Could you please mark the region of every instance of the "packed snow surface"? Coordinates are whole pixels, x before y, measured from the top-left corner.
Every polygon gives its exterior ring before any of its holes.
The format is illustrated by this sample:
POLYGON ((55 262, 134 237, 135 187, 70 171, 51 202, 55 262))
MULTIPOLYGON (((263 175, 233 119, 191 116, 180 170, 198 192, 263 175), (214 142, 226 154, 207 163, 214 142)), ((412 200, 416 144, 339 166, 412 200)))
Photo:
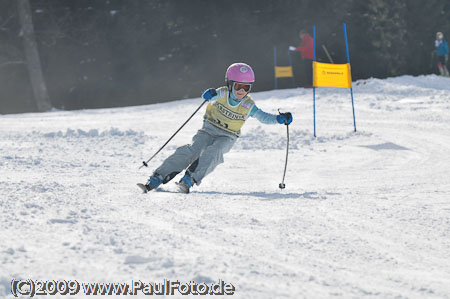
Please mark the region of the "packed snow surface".
POLYGON ((173 193, 180 175, 157 191, 142 195, 135 183, 144 182, 155 168, 178 147, 187 143, 201 126, 204 107, 146 168, 138 169, 142 162, 152 156, 195 110, 203 102, 200 98, 136 107, 0 116, 0 298, 13 298, 10 289, 11 279, 56 280, 76 280, 80 282, 161 282, 165 279, 211 283, 222 280, 235 286, 234 298, 450 298, 450 79, 433 76, 405 76, 383 80, 373 79, 354 82, 354 96, 357 132, 354 132, 350 93, 348 89, 317 88, 316 110, 317 138, 313 137, 313 112, 312 89, 290 89, 252 93, 257 106, 268 112, 291 111, 295 121, 289 126, 290 148, 284 191, 280 189, 286 154, 286 125, 263 125, 251 117, 245 124, 242 136, 220 166, 188 194, 173 193))

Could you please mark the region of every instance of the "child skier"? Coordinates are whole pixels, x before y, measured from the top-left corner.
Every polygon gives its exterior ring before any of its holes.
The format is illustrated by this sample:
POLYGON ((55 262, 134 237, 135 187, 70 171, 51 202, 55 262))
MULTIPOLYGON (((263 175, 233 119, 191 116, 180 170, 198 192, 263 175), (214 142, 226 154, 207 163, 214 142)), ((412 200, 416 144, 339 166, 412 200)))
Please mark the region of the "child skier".
POLYGON ((436 36, 435 45, 437 54, 438 62, 438 67, 441 76, 449 76, 449 72, 447 66, 448 59, 449 53, 449 47, 447 41, 445 40, 442 32, 437 32, 436 36))
POLYGON ((277 115, 264 112, 256 106, 252 98, 248 95, 255 80, 254 72, 250 66, 244 63, 234 63, 228 67, 225 77, 226 85, 217 89, 211 88, 203 92, 202 98, 208 102, 202 127, 192 139, 192 144, 181 146, 156 169, 146 184, 137 184, 145 193, 158 187, 161 183, 165 184, 179 173, 186 169, 185 173, 177 185, 180 192, 187 193, 194 184, 199 185, 204 177, 213 171, 219 164, 223 163, 223 155, 229 151, 241 134, 241 128, 249 116, 257 119, 264 124, 290 124, 293 118, 290 112, 277 115))

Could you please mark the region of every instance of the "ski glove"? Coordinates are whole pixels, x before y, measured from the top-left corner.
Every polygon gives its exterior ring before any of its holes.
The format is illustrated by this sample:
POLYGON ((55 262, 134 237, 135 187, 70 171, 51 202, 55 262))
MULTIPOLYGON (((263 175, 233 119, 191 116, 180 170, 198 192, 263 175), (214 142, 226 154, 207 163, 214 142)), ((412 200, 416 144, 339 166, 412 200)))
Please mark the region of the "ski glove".
POLYGON ((214 88, 210 88, 203 92, 202 97, 204 100, 209 101, 214 97, 218 94, 217 93, 215 89, 214 88))
POLYGON ((280 113, 276 118, 278 123, 283 124, 289 125, 292 122, 293 118, 291 113, 289 112, 285 112, 287 113, 280 113))
POLYGON ((289 50, 291 51, 295 51, 297 49, 293 46, 289 46, 289 50))

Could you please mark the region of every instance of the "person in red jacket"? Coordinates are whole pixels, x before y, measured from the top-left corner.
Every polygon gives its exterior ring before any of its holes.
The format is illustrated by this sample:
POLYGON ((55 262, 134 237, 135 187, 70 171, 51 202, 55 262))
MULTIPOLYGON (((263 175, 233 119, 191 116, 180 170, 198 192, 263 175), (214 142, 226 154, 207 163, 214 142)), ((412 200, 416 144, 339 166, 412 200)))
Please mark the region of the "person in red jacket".
POLYGON ((302 29, 299 34, 300 40, 301 38, 301 43, 299 47, 290 46, 288 50, 295 51, 299 51, 303 60, 305 69, 306 79, 306 84, 303 86, 306 88, 312 88, 312 72, 313 50, 313 39, 306 30, 302 29))

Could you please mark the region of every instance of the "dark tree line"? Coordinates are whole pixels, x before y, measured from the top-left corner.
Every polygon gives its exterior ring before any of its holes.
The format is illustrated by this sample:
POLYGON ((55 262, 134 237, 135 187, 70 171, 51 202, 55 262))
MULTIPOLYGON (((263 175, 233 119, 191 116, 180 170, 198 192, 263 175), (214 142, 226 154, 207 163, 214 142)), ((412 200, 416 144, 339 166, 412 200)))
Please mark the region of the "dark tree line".
MULTIPOLYGON (((396 1, 380 0, 359 1, 355 0, 332 1, 316 0, 250 0, 246 1, 228 0, 219 1, 197 0, 182 1, 170 0, 125 1, 115 0, 31 0, 30 5, 36 43, 51 105, 58 109, 74 109, 138 105, 199 96, 202 90, 222 84, 226 67, 232 62, 245 61, 254 67, 257 79, 254 91, 273 90, 273 46, 277 45, 279 65, 288 64, 287 47, 299 44, 298 33, 301 28, 311 29, 314 24, 317 28, 317 60, 329 61, 320 45, 325 45, 335 63, 344 63, 346 59, 342 24, 347 23, 353 80, 371 77, 381 78, 406 74, 416 75, 436 72, 431 56, 436 31, 443 31, 447 39, 450 35, 450 0, 400 0, 396 1)), ((17 0, 1 0, 0 5, 0 114, 31 111, 38 111, 28 64, 23 24, 18 11, 17 0)), ((300 54, 293 54, 293 61, 297 83, 301 85, 304 79, 300 54)), ((291 87, 291 80, 279 81, 279 87, 291 87)))

